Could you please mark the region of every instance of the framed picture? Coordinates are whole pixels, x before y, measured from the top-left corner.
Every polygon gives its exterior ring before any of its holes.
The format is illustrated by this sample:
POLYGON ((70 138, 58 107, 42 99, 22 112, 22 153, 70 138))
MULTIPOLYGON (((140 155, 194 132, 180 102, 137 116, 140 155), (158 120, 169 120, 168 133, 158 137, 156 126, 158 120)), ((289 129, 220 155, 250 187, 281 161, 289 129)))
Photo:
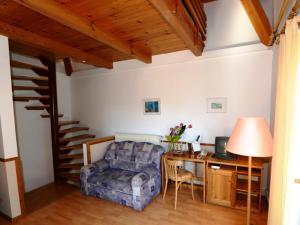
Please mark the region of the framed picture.
POLYGON ((144 99, 144 114, 147 115, 159 115, 161 111, 160 108, 160 99, 156 98, 152 99, 144 99))
POLYGON ((208 98, 207 101, 207 112, 210 113, 226 113, 227 109, 227 98, 208 98))

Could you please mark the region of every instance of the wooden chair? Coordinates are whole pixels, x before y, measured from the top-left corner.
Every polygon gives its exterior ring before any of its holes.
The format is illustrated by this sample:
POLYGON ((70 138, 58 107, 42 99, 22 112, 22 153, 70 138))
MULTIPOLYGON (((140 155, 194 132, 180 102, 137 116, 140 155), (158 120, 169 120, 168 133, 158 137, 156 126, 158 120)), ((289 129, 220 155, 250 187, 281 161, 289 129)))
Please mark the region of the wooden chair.
POLYGON ((163 199, 164 200, 167 189, 169 179, 175 182, 175 200, 174 207, 176 210, 177 202, 177 196, 178 190, 180 186, 183 182, 189 181, 191 182, 192 198, 194 201, 193 184, 193 174, 189 171, 186 170, 182 168, 183 166, 183 161, 173 160, 171 160, 166 158, 164 159, 165 175, 165 186, 164 190, 163 199))

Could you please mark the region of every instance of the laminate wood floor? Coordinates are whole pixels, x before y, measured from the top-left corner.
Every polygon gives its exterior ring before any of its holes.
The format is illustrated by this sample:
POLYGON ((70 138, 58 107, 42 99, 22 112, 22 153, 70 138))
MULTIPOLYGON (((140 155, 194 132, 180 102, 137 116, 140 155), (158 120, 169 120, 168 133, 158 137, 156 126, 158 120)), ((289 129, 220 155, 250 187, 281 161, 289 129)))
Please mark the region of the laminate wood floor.
MULTIPOLYGON (((142 212, 137 212, 130 208, 108 201, 85 196, 81 194, 79 189, 66 184, 53 184, 31 193, 30 198, 26 200, 32 203, 31 212, 14 224, 21 225, 115 225, 213 225, 245 225, 246 213, 243 211, 210 204, 202 204, 200 190, 195 190, 195 200, 192 201, 189 187, 184 187, 179 191, 177 209, 175 211, 173 207, 174 201, 174 190, 171 186, 168 190, 165 201, 162 200, 162 195, 160 195, 142 212)), ((267 209, 265 205, 262 213, 252 213, 252 225, 267 225, 267 209)), ((10 224, 0 219, 0 224, 10 224)))

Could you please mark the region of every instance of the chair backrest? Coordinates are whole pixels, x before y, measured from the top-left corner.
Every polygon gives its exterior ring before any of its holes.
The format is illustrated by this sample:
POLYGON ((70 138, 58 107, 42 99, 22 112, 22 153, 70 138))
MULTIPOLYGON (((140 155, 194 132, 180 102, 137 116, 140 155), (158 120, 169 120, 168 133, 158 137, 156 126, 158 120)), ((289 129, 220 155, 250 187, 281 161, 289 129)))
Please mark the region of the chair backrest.
POLYGON ((179 167, 182 167, 183 165, 183 161, 175 160, 173 160, 165 158, 165 162, 164 162, 166 174, 167 177, 172 180, 175 181, 177 180, 177 174, 179 167))

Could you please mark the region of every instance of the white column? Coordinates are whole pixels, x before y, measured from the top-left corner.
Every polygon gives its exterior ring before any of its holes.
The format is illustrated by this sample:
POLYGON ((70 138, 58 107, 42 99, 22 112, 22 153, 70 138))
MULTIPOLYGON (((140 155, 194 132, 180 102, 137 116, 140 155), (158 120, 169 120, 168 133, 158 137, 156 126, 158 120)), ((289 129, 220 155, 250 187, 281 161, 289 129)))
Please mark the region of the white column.
POLYGON ((0 116, 1 122, 3 149, 0 149, 0 158, 6 158, 4 159, 15 157, 18 155, 16 138, 15 125, 14 112, 12 94, 11 75, 9 49, 8 40, 5 36, 0 36, 0 75, 1 73, 0 80, 0 116))
POLYGON ((9 51, 8 38, 0 35, 0 181, 0 212, 11 218, 17 217, 21 215, 21 211, 17 177, 15 161, 10 159, 18 156, 15 122, 14 115, 13 100, 12 95, 10 61, 9 51))

